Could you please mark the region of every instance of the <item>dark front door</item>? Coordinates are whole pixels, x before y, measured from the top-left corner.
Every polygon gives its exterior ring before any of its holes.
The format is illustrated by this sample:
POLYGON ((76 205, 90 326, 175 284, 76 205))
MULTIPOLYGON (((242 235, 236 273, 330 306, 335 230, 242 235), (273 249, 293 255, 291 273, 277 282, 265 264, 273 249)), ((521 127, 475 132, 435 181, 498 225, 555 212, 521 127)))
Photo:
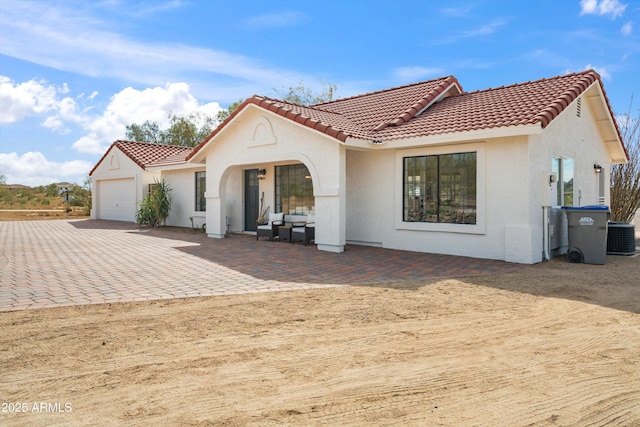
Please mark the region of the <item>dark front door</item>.
POLYGON ((244 183, 245 211, 245 222, 244 231, 256 231, 256 221, 259 215, 259 188, 258 169, 252 169, 250 170, 245 170, 244 183))

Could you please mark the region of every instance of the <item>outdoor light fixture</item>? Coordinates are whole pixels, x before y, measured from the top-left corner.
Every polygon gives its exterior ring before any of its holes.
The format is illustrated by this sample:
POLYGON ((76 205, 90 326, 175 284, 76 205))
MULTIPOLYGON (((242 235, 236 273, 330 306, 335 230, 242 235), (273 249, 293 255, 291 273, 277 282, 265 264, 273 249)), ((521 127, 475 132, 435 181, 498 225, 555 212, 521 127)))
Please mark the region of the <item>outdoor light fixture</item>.
POLYGON ((258 169, 257 175, 259 180, 265 179, 266 173, 266 169, 258 169))
POLYGON ((599 173, 598 174, 602 172, 602 166, 598 165, 600 164, 595 163, 594 165, 594 169, 595 173, 599 173))

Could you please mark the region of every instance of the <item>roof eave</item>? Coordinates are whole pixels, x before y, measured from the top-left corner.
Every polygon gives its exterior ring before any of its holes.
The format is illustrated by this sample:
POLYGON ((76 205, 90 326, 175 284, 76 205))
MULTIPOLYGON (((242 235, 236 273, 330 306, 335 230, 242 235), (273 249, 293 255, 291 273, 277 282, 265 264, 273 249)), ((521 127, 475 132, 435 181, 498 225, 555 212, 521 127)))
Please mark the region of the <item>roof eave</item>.
POLYGON ((144 169, 149 172, 160 172, 170 170, 176 170, 191 169, 203 167, 205 166, 201 164, 193 163, 179 162, 181 163, 172 163, 156 164, 146 165, 148 166, 144 169))
POLYGON ((611 163, 627 163, 630 159, 628 152, 625 146, 618 126, 601 81, 598 79, 593 85, 584 92, 584 96, 589 104, 595 111, 596 116, 595 121, 599 131, 600 131, 609 154, 611 163))
POLYGON ((405 137, 395 138, 387 140, 374 138, 368 139, 357 138, 351 137, 345 142, 347 146, 355 148, 378 149, 394 149, 421 146, 471 142, 481 140, 510 137, 536 135, 541 134, 543 130, 540 123, 533 124, 473 130, 460 132, 455 132, 427 135, 409 135, 405 137))

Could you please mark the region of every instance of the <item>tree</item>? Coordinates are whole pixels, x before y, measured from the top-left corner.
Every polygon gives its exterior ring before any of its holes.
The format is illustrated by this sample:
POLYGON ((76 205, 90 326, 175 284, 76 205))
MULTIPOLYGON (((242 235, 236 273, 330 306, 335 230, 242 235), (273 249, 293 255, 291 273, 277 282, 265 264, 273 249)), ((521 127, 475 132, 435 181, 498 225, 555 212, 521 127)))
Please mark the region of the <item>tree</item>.
POLYGON ((6 185, 6 176, 4 174, 0 174, 0 185, 6 185))
POLYGON ((611 166, 611 204, 610 208, 612 220, 619 222, 630 222, 640 207, 640 116, 631 117, 631 102, 628 113, 618 119, 618 124, 621 131, 622 139, 627 149, 629 156, 629 161, 624 164, 615 164, 611 166))
POLYGON ((172 114, 169 115, 170 126, 165 130, 160 129, 160 124, 148 120, 140 124, 131 124, 126 126, 126 138, 135 141, 142 141, 160 144, 194 147, 213 131, 218 123, 217 119, 199 112, 180 116, 172 114))
POLYGON ((274 89, 280 99, 294 104, 308 106, 327 102, 333 100, 337 87, 335 84, 326 84, 321 93, 317 94, 310 89, 305 87, 302 81, 299 81, 297 86, 293 87, 285 88, 284 87, 280 90, 274 89))
POLYGON ((219 111, 216 117, 219 123, 223 122, 227 117, 228 117, 242 104, 243 100, 241 99, 233 103, 226 109, 219 111))
POLYGON ((85 215, 89 215, 92 207, 92 195, 91 191, 92 187, 92 182, 91 177, 86 177, 84 181, 82 186, 74 184, 71 191, 73 195, 70 200, 71 205, 83 207, 83 212, 85 215))
POLYGON ((158 144, 163 143, 163 136, 158 123, 147 120, 141 124, 131 124, 126 126, 126 139, 133 141, 138 141, 149 142, 158 144))

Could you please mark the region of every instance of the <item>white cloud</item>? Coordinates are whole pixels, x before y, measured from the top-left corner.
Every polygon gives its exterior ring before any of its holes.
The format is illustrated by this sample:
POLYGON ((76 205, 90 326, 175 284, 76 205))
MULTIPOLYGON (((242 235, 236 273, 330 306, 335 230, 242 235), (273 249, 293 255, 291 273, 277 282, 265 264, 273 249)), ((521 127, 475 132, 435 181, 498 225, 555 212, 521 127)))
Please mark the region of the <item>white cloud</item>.
POLYGON ((168 118, 170 114, 179 115, 195 112, 201 112, 214 117, 221 108, 217 102, 202 104, 191 94, 189 86, 185 83, 170 83, 162 87, 157 87, 140 90, 129 87, 114 95, 105 109, 100 116, 94 117, 84 126, 88 134, 80 138, 73 144, 73 148, 83 153, 96 154, 102 154, 105 150, 114 140, 124 138, 126 133, 126 126, 133 123, 140 124, 148 120, 158 123, 161 128, 168 126, 169 122, 168 118))
POLYGON ((402 67, 395 70, 395 75, 404 80, 419 80, 419 79, 435 77, 442 75, 444 73, 444 69, 440 68, 431 67, 413 66, 408 67, 402 67))
POLYGON ((22 83, 16 83, 6 76, 0 76, 0 109, 3 113, 0 117, 0 123, 11 123, 22 119, 26 117, 39 114, 50 111, 55 109, 58 102, 56 98, 58 91, 54 86, 46 85, 41 82, 34 80, 22 83))
POLYGON ((54 162, 47 160, 45 156, 39 152, 29 152, 19 155, 15 152, 9 153, 0 153, 0 169, 5 176, 7 183, 35 186, 45 183, 68 181, 81 184, 93 166, 92 163, 80 160, 76 160, 65 162, 54 162))
POLYGON ((43 81, 31 80, 21 83, 17 83, 5 76, 0 76, 0 109, 3 113, 0 117, 0 123, 13 123, 32 116, 45 116, 42 126, 65 134, 69 130, 64 126, 68 122, 81 122, 83 118, 79 115, 76 101, 70 97, 62 98, 58 95, 70 93, 67 83, 58 88, 43 81))
POLYGON ((622 26, 621 29, 621 33, 626 36, 627 35, 631 35, 633 30, 633 24, 632 22, 628 22, 622 26))
POLYGON ((622 4, 619 0, 581 0, 580 3, 581 10, 580 14, 596 14, 601 16, 606 15, 611 15, 612 19, 618 16, 622 16, 627 6, 626 4, 622 4))
POLYGON ((584 69, 586 70, 591 69, 595 70, 603 79, 611 80, 611 76, 607 70, 603 67, 597 67, 590 64, 587 64, 584 69))
POLYGON ((596 13, 597 9, 597 0, 581 0, 580 4, 581 8, 581 14, 592 14, 596 13))
MULTIPOLYGON (((45 2, 13 2, 0 0, 0 25, 3 29, 3 38, 0 48, 2 54, 48 67, 94 77, 115 77, 149 86, 163 85, 168 81, 176 81, 185 73, 201 73, 210 86, 215 86, 222 91, 230 85, 273 87, 280 85, 284 81, 306 80, 299 74, 271 67, 253 59, 229 52, 175 43, 148 42, 129 38, 113 30, 118 26, 104 20, 95 12, 90 12, 91 7, 81 8, 64 7, 65 3, 52 5, 45 2)), ((267 15, 257 18, 272 25, 283 25, 302 19, 302 15, 291 12, 276 16, 267 15)))

